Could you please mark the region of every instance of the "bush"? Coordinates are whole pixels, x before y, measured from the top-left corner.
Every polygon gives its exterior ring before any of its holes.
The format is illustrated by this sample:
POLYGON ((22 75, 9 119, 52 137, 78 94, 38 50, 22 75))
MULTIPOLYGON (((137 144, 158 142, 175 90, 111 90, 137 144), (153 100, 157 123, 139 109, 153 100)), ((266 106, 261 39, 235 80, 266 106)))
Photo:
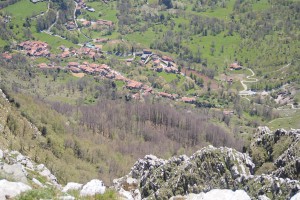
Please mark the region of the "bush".
POLYGON ((252 154, 253 162, 255 163, 256 169, 257 169, 264 164, 268 156, 267 157, 267 153, 265 149, 261 147, 257 147, 253 149, 252 150, 252 154))
POLYGON ((261 174, 268 174, 272 172, 274 169, 275 171, 275 167, 273 163, 271 162, 267 162, 263 164, 256 172, 256 174, 260 175, 261 174))
POLYGON ((42 188, 40 189, 35 189, 22 194, 16 199, 21 200, 33 200, 46 199, 50 199, 55 196, 55 189, 51 188, 42 188))
POLYGON ((95 196, 95 200, 116 200, 118 199, 116 191, 112 190, 105 190, 107 191, 103 194, 98 194, 95 196))

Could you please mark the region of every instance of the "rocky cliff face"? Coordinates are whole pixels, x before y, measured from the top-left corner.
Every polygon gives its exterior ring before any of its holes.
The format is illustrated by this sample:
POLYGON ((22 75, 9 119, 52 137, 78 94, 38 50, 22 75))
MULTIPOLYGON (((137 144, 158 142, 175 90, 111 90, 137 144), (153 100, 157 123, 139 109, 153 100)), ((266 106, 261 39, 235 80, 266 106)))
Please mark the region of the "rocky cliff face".
POLYGON ((139 160, 132 168, 131 175, 133 178, 140 179, 140 183, 142 198, 152 196, 156 198, 163 197, 171 197, 179 194, 207 192, 214 188, 233 188, 237 185, 236 181, 242 177, 249 176, 254 167, 254 165, 250 159, 250 157, 246 155, 229 148, 217 148, 210 146, 205 148, 204 148, 194 154, 189 158, 185 156, 174 157, 166 161, 158 159, 154 156, 147 156, 143 159, 139 160))
MULTIPOLYGON (((273 133, 266 127, 260 127, 257 132, 251 145, 252 155, 254 155, 255 148, 262 148, 267 152, 263 162, 270 162, 276 169, 266 174, 255 175, 257 169, 253 160, 248 154, 241 153, 233 149, 224 147, 218 148, 210 146, 201 149, 190 157, 183 155, 166 160, 160 159, 152 155, 148 155, 137 161, 128 175, 122 179, 115 180, 115 185, 118 190, 124 190, 129 193, 133 194, 136 189, 140 189, 141 198, 158 199, 167 199, 179 195, 194 193, 198 194, 202 192, 207 192, 217 188, 222 189, 241 190, 246 191, 252 199, 289 199, 300 190, 299 177, 299 136, 300 130, 294 130, 288 131, 282 130, 278 130, 273 133), (127 188, 127 180, 131 178, 136 181, 135 186, 127 188)), ((137 195, 131 195, 132 199, 138 199, 137 195)), ((180 196, 184 199, 189 199, 188 196, 180 196)))
POLYGON ((91 196, 98 194, 102 194, 105 192, 106 188, 101 180, 94 179, 84 185, 76 183, 68 183, 64 188, 58 183, 56 178, 47 167, 43 164, 37 164, 28 157, 23 155, 17 151, 7 151, 9 150, 2 151, 0 148, 0 200, 4 200, 13 198, 21 194, 21 193, 30 191, 34 189, 43 188, 48 188, 55 191, 54 195, 59 199, 68 200, 73 200, 76 198, 67 193, 72 190, 78 191, 80 197, 91 196))
POLYGON ((267 127, 260 127, 257 132, 254 138, 250 148, 250 152, 253 158, 257 163, 257 168, 264 166, 266 162, 273 164, 274 170, 265 172, 261 170, 262 172, 272 174, 280 178, 287 178, 292 179, 299 180, 300 168, 300 130, 291 130, 287 131, 283 129, 279 129, 271 133, 267 127), (261 151, 257 153, 254 152, 258 149, 261 151))
POLYGON ((2 179, 0 183, 0 200, 14 197, 22 192, 30 190, 34 187, 42 187, 40 188, 49 187, 54 187, 60 189, 61 185, 57 181, 56 177, 51 173, 49 169, 42 164, 39 165, 35 163, 28 157, 23 155, 17 151, 7 151, 9 150, 2 151, 0 148, 0 179, 2 179))

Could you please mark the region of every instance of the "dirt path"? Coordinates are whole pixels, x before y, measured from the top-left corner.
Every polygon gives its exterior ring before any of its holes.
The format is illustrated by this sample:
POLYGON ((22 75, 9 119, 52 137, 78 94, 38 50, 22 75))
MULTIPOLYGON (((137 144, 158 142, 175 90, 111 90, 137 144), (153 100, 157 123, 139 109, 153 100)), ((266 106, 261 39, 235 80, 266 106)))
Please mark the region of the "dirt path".
POLYGON ((276 73, 276 71, 280 71, 283 70, 283 69, 288 67, 291 63, 288 64, 281 68, 275 71, 276 73))
POLYGON ((47 31, 50 33, 52 31, 50 31, 55 24, 56 24, 59 17, 59 11, 57 11, 56 16, 55 22, 49 27, 47 31))
POLYGON ((245 78, 249 80, 242 80, 240 81, 244 89, 238 93, 240 94, 239 95, 247 96, 248 95, 252 95, 256 93, 250 90, 248 90, 248 88, 246 84, 244 83, 253 83, 258 82, 258 79, 256 78, 251 78, 256 75, 255 74, 252 69, 246 68, 253 74, 245 78))

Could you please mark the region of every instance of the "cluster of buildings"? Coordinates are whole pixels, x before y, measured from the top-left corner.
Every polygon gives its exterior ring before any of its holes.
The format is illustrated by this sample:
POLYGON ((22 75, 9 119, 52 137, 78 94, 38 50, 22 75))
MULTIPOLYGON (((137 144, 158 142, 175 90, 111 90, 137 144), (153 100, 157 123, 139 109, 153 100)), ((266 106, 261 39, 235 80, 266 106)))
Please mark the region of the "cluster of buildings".
POLYGON ((164 98, 168 98, 172 100, 176 100, 192 104, 196 102, 196 98, 194 97, 182 97, 180 98, 178 94, 171 94, 164 92, 157 92, 153 91, 153 88, 149 86, 144 84, 141 82, 126 78, 118 72, 111 69, 108 65, 104 64, 98 64, 94 63, 82 62, 81 64, 77 62, 69 62, 66 68, 67 69, 74 73, 84 73, 92 75, 99 76, 103 78, 107 78, 113 80, 123 81, 125 83, 124 87, 132 91, 133 92, 132 97, 134 99, 138 100, 145 96, 147 96, 151 94, 160 97, 164 98))
POLYGON ((26 52, 26 55, 30 56, 43 57, 48 57, 50 56, 50 52, 48 48, 49 47, 47 43, 39 41, 24 41, 26 42, 22 42, 19 44, 17 46, 18 49, 26 52))
MULTIPOLYGON (((164 71, 167 73, 175 73, 175 74, 179 73, 178 69, 174 61, 171 57, 167 56, 160 56, 156 54, 152 53, 152 51, 147 49, 145 49, 141 52, 136 52, 136 56, 140 56, 141 58, 140 64, 146 64, 152 61, 152 65, 154 70, 158 72, 160 72, 164 71)), ((132 61, 133 60, 128 60, 128 62, 132 61)))
MULTIPOLYGON (((196 101, 195 97, 184 97, 180 98, 178 94, 171 94, 164 92, 154 92, 152 87, 146 85, 141 82, 129 79, 125 77, 118 72, 111 69, 108 65, 104 64, 90 63, 85 61, 81 63, 77 62, 70 62, 64 67, 58 66, 54 64, 50 64, 42 63, 38 64, 38 68, 43 69, 62 69, 71 71, 73 73, 83 73, 92 75, 113 80, 117 80, 125 82, 125 87, 133 92, 132 98, 136 99, 140 99, 144 96, 151 94, 160 97, 164 98, 168 98, 172 100, 176 100, 181 101, 187 103, 195 103, 196 101)), ((145 63, 152 61, 155 69, 157 71, 161 69, 169 73, 178 73, 178 70, 172 58, 165 56, 160 56, 153 54, 151 50, 143 50, 142 53, 137 52, 136 55, 141 56, 141 60, 145 63)), ((59 58, 63 58, 76 57, 80 59, 84 56, 86 56, 90 58, 94 58, 103 54, 101 45, 86 44, 86 45, 78 49, 72 49, 60 46, 62 53, 55 56, 59 58)), ((44 42, 36 41, 26 41, 19 44, 18 47, 21 50, 25 51, 27 56, 49 56, 48 44, 44 42)), ((7 59, 11 59, 11 55, 7 53, 3 53, 2 57, 7 59)))
POLYGON ((82 72, 88 74, 101 76, 106 78, 113 79, 117 76, 115 75, 119 75, 119 73, 111 69, 108 65, 104 64, 98 64, 94 63, 82 62, 81 64, 77 62, 69 62, 67 66, 67 69, 74 73, 78 73, 82 72))
POLYGON ((62 53, 57 56, 57 57, 62 58, 75 57, 80 58, 87 57, 93 59, 95 59, 103 56, 102 47, 102 45, 93 45, 88 43, 84 46, 78 49, 70 49, 63 46, 60 47, 62 53))

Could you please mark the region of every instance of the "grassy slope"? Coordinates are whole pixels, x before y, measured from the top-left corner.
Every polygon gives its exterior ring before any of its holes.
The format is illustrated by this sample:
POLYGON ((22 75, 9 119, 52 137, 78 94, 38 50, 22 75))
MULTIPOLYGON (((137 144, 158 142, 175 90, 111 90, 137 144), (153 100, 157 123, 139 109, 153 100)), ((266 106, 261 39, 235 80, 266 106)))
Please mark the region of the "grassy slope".
POLYGON ((47 9, 48 1, 40 2, 35 4, 30 2, 29 0, 22 0, 18 2, 5 8, 4 11, 11 13, 17 20, 23 20, 34 15, 40 14, 41 12, 45 12, 47 9))

